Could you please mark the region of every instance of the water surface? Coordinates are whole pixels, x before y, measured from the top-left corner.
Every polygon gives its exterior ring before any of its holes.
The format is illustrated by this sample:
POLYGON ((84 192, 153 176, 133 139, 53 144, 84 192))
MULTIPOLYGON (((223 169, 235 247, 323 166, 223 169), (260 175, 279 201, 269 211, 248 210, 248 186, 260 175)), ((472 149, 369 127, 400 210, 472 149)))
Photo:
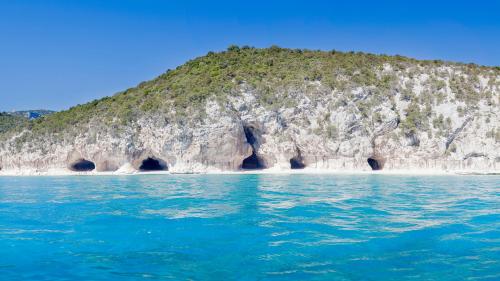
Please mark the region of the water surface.
POLYGON ((249 280, 500 280, 500 176, 394 176, 372 175, 145 175, 137 176, 0 177, 0 280, 249 280))

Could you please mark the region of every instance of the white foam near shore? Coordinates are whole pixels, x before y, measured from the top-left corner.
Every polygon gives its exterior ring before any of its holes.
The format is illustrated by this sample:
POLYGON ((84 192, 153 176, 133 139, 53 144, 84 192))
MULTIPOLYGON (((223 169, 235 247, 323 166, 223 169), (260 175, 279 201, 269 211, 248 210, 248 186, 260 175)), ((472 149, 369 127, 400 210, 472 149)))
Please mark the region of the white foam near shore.
POLYGON ((92 176, 115 175, 137 175, 142 174, 140 175, 149 174, 172 174, 167 171, 156 171, 146 172, 134 170, 135 171, 119 170, 112 172, 98 172, 94 171, 84 172, 76 172, 65 169, 52 169, 47 171, 43 171, 13 170, 0 171, 0 176, 92 176))
POLYGON ((210 171, 206 174, 286 174, 299 174, 322 175, 326 175, 330 174, 335 175, 489 175, 493 174, 500 175, 500 171, 484 171, 448 170, 418 170, 416 169, 412 170, 408 169, 390 170, 380 170, 376 171, 366 170, 340 170, 318 169, 306 169, 295 170, 285 169, 280 170, 276 169, 250 170, 238 171, 210 171))

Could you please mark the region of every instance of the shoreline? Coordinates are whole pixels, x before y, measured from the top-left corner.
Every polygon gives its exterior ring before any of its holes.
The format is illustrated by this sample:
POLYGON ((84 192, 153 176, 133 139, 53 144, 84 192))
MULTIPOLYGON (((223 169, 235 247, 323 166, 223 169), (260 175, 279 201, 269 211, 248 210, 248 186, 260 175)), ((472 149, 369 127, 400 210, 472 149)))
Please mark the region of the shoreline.
POLYGON ((131 171, 97 172, 93 171, 87 172, 75 172, 63 169, 60 169, 42 172, 30 171, 21 171, 17 170, 13 171, 0 171, 0 177, 32 177, 55 176, 132 176, 155 175, 249 175, 253 174, 272 175, 361 175, 393 175, 416 176, 446 176, 481 175, 485 176, 490 175, 500 175, 500 171, 453 170, 410 170, 406 169, 398 170, 381 170, 377 171, 361 170, 341 170, 311 169, 290 170, 288 169, 271 169, 253 170, 229 171, 212 170, 201 172, 181 172, 159 171, 131 171))

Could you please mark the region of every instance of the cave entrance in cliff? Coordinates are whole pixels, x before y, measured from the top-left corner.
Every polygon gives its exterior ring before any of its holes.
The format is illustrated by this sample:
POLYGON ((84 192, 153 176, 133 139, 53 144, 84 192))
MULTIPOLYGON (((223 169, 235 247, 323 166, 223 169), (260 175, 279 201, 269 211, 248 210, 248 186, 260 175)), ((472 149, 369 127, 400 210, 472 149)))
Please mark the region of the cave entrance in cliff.
POLYGON ((241 168, 245 170, 249 170, 264 169, 265 167, 262 163, 261 159, 256 155, 255 151, 252 151, 252 155, 248 157, 243 160, 241 168))
POLYGON ((367 159, 367 161, 372 170, 376 171, 377 170, 382 170, 383 166, 383 162, 375 158, 371 157, 367 159))
POLYGON ((293 169, 303 169, 305 168, 305 164, 303 162, 302 157, 298 156, 297 156, 290 159, 290 168, 293 169))
POLYGON ((141 171, 164 171, 168 170, 168 167, 165 161, 153 157, 149 157, 145 159, 144 159, 139 167, 140 172, 141 171))
POLYGON ((85 172, 92 171, 96 168, 95 163, 92 162, 85 159, 79 159, 70 165, 70 170, 78 172, 85 172))
POLYGON ((255 133, 255 128, 254 128, 250 126, 244 126, 244 131, 247 142, 251 145, 252 149, 252 154, 248 157, 243 160, 241 167, 241 169, 248 170, 264 169, 265 167, 261 158, 257 156, 256 149, 257 151, 258 142, 255 133))

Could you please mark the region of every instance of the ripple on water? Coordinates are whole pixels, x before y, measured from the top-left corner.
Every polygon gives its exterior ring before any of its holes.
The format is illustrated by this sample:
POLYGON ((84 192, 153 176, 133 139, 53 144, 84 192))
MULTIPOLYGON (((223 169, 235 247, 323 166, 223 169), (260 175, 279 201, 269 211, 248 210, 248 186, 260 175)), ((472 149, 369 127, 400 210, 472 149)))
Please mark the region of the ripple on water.
POLYGON ((31 177, 0 178, 0 275, 3 280, 131 280, 154 279, 227 280, 463 280, 500 280, 500 177, 456 176, 427 177, 367 175, 347 176, 319 175, 266 175, 153 175, 118 177, 31 177))

